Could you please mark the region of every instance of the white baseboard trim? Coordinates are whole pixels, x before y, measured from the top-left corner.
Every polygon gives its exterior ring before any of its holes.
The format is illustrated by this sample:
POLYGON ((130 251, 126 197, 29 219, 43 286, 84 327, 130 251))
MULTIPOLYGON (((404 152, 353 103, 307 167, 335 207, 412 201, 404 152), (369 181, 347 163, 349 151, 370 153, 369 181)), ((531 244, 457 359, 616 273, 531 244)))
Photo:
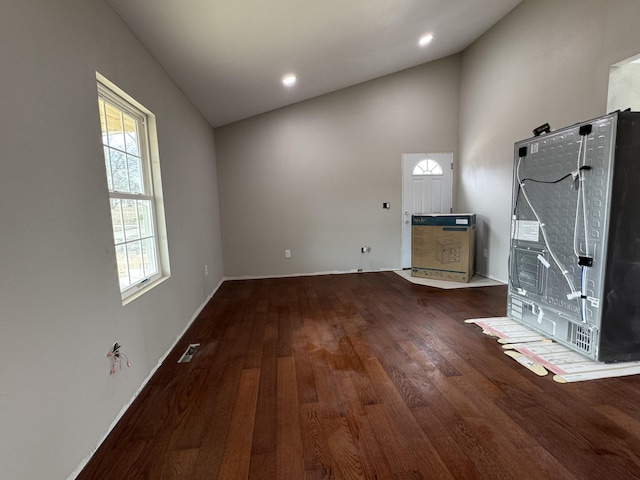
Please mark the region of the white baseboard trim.
POLYGON ((250 275, 225 277, 223 279, 224 281, 265 279, 284 278, 290 278, 310 276, 333 275, 338 275, 360 273, 369 273, 398 270, 400 268, 394 267, 387 267, 389 268, 384 268, 369 270, 362 269, 362 270, 357 269, 345 271, 328 271, 309 273, 282 274, 280 275, 260 275, 254 276, 250 275))
POLYGON ((499 278, 495 276, 487 274, 488 273, 476 271, 475 273, 482 276, 490 279, 496 281, 500 282, 504 284, 508 284, 508 281, 505 279, 499 278))
POLYGON ((91 452, 76 468, 70 475, 67 480, 75 480, 111 432, 122 418, 126 412, 162 364, 169 354, 175 347, 198 316, 226 279, 222 278, 217 285, 198 308, 184 328, 169 348, 158 361, 155 367, 153 368, 129 401, 120 411, 110 426, 107 431, 99 441, 97 445, 91 452))

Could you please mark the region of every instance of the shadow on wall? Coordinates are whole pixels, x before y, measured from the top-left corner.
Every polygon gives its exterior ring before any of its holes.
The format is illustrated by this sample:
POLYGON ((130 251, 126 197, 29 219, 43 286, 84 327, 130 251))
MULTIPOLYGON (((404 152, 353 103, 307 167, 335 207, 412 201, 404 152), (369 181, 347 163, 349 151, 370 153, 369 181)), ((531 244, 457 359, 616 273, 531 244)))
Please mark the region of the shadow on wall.
POLYGON ((490 250, 490 220, 488 217, 481 215, 476 215, 476 244, 475 267, 475 272, 485 276, 488 271, 488 253, 490 250))

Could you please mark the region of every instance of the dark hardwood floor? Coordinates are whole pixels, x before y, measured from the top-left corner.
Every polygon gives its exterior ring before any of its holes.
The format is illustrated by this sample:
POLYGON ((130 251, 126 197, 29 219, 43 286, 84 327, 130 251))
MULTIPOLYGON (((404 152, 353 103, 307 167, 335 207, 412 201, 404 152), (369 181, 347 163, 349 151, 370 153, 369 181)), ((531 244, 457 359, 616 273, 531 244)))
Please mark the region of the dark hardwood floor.
POLYGON ((391 272, 225 282, 81 473, 78 479, 312 479, 640 479, 640 376, 558 385, 551 375, 539 378, 502 353, 499 344, 464 319, 505 315, 506 286, 445 290, 413 285, 391 272), (191 363, 176 364, 189 343, 202 343, 191 363))

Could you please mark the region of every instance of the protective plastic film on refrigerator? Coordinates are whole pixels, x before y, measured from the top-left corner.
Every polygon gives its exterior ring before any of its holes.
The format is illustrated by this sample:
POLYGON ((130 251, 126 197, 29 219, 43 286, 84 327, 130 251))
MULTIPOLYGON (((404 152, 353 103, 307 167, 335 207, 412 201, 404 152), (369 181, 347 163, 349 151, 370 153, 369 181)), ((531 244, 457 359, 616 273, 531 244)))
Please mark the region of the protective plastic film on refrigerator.
POLYGON ((511 238, 509 268, 508 316, 593 359, 608 362, 640 360, 640 112, 617 112, 612 114, 515 143, 511 238))

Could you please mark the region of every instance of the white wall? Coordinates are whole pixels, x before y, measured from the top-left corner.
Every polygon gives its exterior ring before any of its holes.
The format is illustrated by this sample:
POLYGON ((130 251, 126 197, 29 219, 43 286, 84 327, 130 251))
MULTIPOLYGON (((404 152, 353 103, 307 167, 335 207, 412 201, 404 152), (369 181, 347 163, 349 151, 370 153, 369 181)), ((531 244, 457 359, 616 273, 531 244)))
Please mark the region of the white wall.
POLYGON ((20 0, 4 6, 0 19, 0 248, 0 478, 13 480, 66 478, 93 449, 121 410, 223 277, 213 130, 103 0, 20 0), (172 277, 161 285, 123 308, 119 293, 97 110, 95 71, 103 74, 156 114, 157 118, 172 277), (110 378, 106 353, 117 340, 134 365, 110 378), (204 264, 209 265, 209 277, 204 277, 204 264))
POLYGON ((636 0, 526 0, 463 53, 460 110, 460 143, 459 210, 476 210, 481 222, 479 230, 478 253, 488 248, 488 259, 478 255, 477 268, 480 272, 503 281, 507 279, 513 151, 514 142, 531 136, 534 128, 546 122, 554 129, 606 114, 608 76, 611 65, 640 52, 640 30, 637 25, 640 14, 640 3, 636 0))
POLYGON ((223 230, 225 274, 234 277, 341 271, 399 268, 401 256, 401 152, 453 152, 457 157, 459 69, 459 56, 454 56, 320 97, 215 130, 223 230), (371 253, 361 254, 360 247, 371 246, 371 253), (290 249, 293 255, 289 260, 284 257, 284 249, 290 249), (391 210, 382 210, 382 202, 391 202, 391 210))
POLYGON ((630 108, 634 111, 640 111, 640 64, 625 62, 626 63, 612 66, 610 72, 607 107, 607 111, 624 110, 630 108))

